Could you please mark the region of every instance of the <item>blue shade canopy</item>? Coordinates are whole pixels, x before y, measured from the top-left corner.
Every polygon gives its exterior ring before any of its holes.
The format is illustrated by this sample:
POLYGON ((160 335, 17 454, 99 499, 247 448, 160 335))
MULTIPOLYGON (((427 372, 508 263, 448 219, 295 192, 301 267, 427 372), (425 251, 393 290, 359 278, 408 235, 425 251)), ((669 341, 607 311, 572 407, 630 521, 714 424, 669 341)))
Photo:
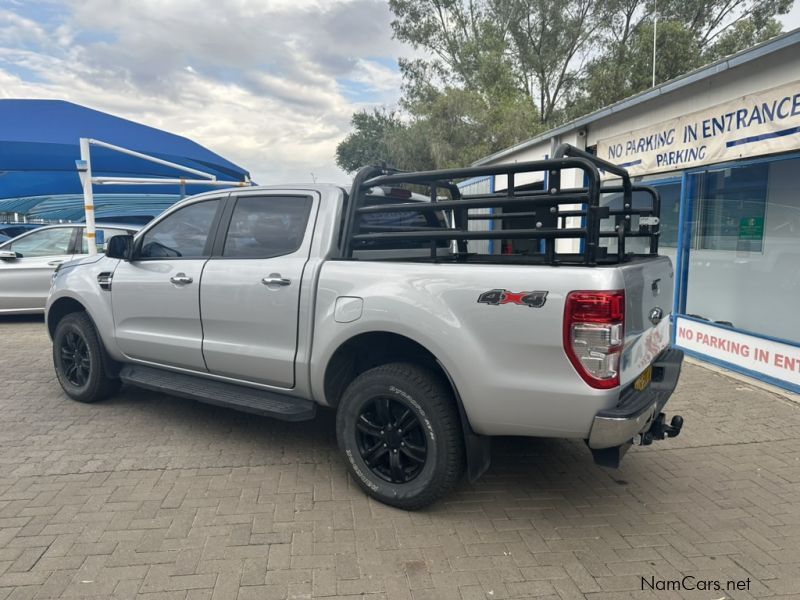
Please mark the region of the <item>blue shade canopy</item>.
MULTIPOLYGON (((41 202, 52 196, 83 193, 74 161, 80 158, 79 141, 81 137, 92 138, 213 174, 220 180, 239 182, 249 180, 249 173, 244 169, 189 139, 65 101, 54 100, 0 99, 0 212, 24 212, 7 209, 7 199, 26 199, 41 202)), ((93 146, 91 152, 93 176, 159 177, 196 177, 185 172, 99 147, 93 146)), ((138 195, 168 194, 175 195, 180 192, 175 185, 155 186, 95 185, 95 194, 127 194, 133 202, 138 195)), ((187 186, 187 193, 197 193, 211 188, 206 185, 187 186)))
MULTIPOLYGON (((158 215, 180 199, 179 194, 151 194, 95 194, 95 219, 99 221, 111 221, 126 222, 130 221, 145 222, 158 215)), ((24 214, 30 220, 64 221, 83 222, 85 218, 83 196, 78 194, 65 194, 63 195, 28 197, 0 200, 0 212, 24 214)))

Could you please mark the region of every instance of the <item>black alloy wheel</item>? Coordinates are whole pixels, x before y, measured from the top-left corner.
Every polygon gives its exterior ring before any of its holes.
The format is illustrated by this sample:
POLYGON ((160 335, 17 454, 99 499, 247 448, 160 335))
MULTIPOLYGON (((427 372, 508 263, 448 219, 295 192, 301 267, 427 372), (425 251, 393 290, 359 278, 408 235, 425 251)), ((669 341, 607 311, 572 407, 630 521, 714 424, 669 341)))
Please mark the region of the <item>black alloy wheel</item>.
POLYGON ((365 463, 375 475, 388 482, 395 483, 408 483, 417 477, 427 461, 427 442, 420 422, 411 408, 398 399, 380 396, 364 404, 358 417, 356 425, 358 450, 365 463))
POLYGON ((91 368, 91 360, 88 347, 85 339, 77 331, 69 331, 62 337, 60 348, 62 366, 64 376, 70 384, 80 388, 84 386, 88 380, 91 368))
POLYGON ((108 355, 91 318, 84 312, 67 313, 54 327, 52 355, 57 378, 62 388, 72 399, 87 403, 96 402, 112 395, 119 389, 121 383, 115 372, 115 364, 108 355))
POLYGON ((408 510, 416 510, 429 505, 446 494, 460 478, 464 467, 464 446, 456 400, 445 378, 432 367, 413 363, 397 362, 376 366, 360 374, 346 387, 337 407, 337 440, 353 480, 369 495, 383 503, 408 510))

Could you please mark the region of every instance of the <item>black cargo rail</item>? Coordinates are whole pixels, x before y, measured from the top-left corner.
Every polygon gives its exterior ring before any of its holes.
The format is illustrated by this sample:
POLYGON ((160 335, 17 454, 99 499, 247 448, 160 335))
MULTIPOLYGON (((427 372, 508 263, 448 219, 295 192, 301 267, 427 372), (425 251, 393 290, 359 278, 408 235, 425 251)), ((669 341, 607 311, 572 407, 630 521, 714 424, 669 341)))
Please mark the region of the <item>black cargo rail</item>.
MULTIPOLYGON (((369 242, 430 242, 430 258, 436 260, 467 260, 472 255, 467 252, 467 240, 532 240, 542 243, 543 251, 536 254, 536 261, 546 264, 574 264, 591 265, 623 262, 639 255, 626 252, 626 238, 649 238, 648 256, 657 255, 660 229, 660 198, 655 188, 633 184, 626 170, 570 145, 561 144, 552 159, 511 164, 416 172, 402 172, 378 166, 363 167, 355 176, 345 215, 340 258, 352 259, 354 251, 367 248, 369 242), (363 222, 362 216, 386 212, 396 213, 411 212, 428 215, 445 214, 450 216, 447 226, 372 225, 363 222), (506 191, 493 193, 463 194, 455 181, 476 177, 506 175, 508 183, 506 191), (511 223, 522 218, 536 220, 534 228, 474 230, 469 228, 469 222, 511 223), (584 188, 561 188, 562 172, 567 169, 577 169, 583 174, 584 188), (539 190, 520 189, 519 175, 541 172, 546 189, 539 190), (376 195, 371 193, 375 188, 423 191, 429 201, 393 197, 393 192, 376 195), (564 254, 556 252, 556 239, 580 239, 581 252, 564 254), (622 207, 613 209, 600 203, 602 194, 622 194, 622 207), (644 192, 653 200, 649 208, 633 208, 633 193, 644 192), (620 176, 621 184, 602 186, 601 170, 620 176), (457 251, 448 257, 441 256, 442 241, 455 242, 457 251), (617 245, 615 253, 601 246, 601 240, 616 238, 617 245), (501 209, 502 213, 470 214, 475 209, 501 209), (580 218, 580 226, 568 226, 567 218, 580 218), (611 219, 612 228, 602 228, 604 219, 611 219), (635 216, 641 221, 631 227, 635 216), (439 198, 444 191, 450 199, 439 198), (369 202, 380 198, 381 204, 369 202)), ((493 255, 479 255, 485 259, 493 255)))

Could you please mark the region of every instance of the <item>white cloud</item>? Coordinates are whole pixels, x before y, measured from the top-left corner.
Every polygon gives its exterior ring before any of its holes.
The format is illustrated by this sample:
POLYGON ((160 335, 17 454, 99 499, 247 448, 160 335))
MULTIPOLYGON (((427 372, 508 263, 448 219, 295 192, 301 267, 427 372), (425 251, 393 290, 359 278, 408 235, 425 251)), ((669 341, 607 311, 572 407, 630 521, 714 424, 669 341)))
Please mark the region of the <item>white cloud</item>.
POLYGON ((356 82, 362 84, 366 90, 383 94, 394 95, 400 87, 402 80, 400 73, 395 69, 391 69, 377 62, 359 59, 351 79, 356 82))
POLYGON ((351 112, 365 105, 397 102, 400 75, 390 66, 404 49, 391 39, 390 14, 385 3, 374 0, 348 0, 321 2, 310 0, 227 0, 137 0, 122 1, 84 0, 80 3, 41 0, 0 9, 0 97, 62 98, 187 136, 250 170, 254 179, 262 183, 310 180, 312 170, 318 179, 343 182, 348 179, 334 164, 335 145, 347 134, 351 112))

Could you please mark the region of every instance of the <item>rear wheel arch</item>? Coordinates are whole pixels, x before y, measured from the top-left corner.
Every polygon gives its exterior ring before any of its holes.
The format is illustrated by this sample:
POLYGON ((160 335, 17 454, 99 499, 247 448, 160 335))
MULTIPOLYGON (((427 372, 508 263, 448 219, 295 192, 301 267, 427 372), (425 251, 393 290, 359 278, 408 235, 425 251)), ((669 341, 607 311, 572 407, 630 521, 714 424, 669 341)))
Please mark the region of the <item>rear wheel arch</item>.
POLYGON ((375 367, 394 362, 407 362, 424 366, 438 373, 453 388, 452 381, 434 354, 421 344, 410 338, 399 334, 383 331, 375 331, 359 334, 342 343, 332 355, 325 368, 324 381, 325 399, 330 406, 336 407, 347 385, 363 372, 375 367))
POLYGON ((327 403, 336 409, 347 386, 362 373, 382 365, 399 362, 405 362, 422 366, 437 375, 451 392, 460 417, 469 479, 474 482, 487 470, 490 463, 490 437, 475 434, 470 423, 458 390, 452 377, 439 359, 421 343, 403 335, 384 331, 375 331, 359 334, 342 343, 333 354, 326 365, 324 377, 324 392, 327 403))

